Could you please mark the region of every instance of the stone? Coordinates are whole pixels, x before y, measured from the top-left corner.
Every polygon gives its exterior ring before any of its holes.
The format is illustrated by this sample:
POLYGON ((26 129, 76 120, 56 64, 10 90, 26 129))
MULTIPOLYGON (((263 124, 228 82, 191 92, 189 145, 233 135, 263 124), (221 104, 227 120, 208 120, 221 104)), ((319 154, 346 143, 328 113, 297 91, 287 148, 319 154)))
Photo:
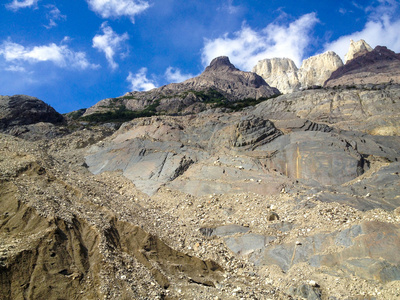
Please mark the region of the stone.
POLYGON ((351 39, 350 42, 350 46, 348 51, 346 55, 345 56, 345 60, 344 62, 345 64, 351 60, 357 57, 365 54, 373 50, 369 44, 364 41, 366 40, 360 39, 359 41, 355 42, 351 39))
POLYGON ((228 57, 216 57, 205 70, 200 75, 180 83, 172 83, 150 91, 140 92, 134 91, 128 93, 121 97, 104 99, 87 109, 83 116, 88 116, 95 113, 104 113, 108 111, 117 111, 121 106, 131 111, 143 111, 151 105, 156 105, 155 111, 170 114, 176 114, 197 113, 219 102, 226 101, 232 103, 246 99, 253 99, 268 98, 276 96, 280 94, 279 90, 268 85, 262 77, 254 73, 241 71, 231 64, 228 57))
POLYGON ((65 122, 64 117, 53 108, 42 101, 34 97, 23 95, 16 95, 12 96, 0 96, 0 130, 3 131, 10 130, 17 126, 29 125, 44 122, 54 124, 62 124, 65 122))
POLYGON ((266 82, 271 86, 278 88, 279 91, 285 94, 304 89, 319 87, 323 86, 326 80, 331 76, 332 72, 336 70, 344 64, 338 55, 332 51, 329 51, 324 53, 316 55, 304 60, 300 68, 297 68, 295 64, 291 59, 285 58, 276 58, 260 60, 253 68, 252 71, 263 77, 266 82))
POLYGON ((270 221, 280 220, 279 219, 279 215, 275 212, 269 212, 267 216, 267 220, 270 221))
POLYGON ((400 84, 400 54, 397 54, 383 46, 377 46, 372 51, 368 51, 361 55, 357 56, 335 71, 331 75, 324 85, 326 87, 348 86, 351 87, 358 85, 366 86, 371 85, 376 86, 380 84, 400 84))
POLYGON ((314 86, 323 86, 326 80, 330 78, 331 74, 339 68, 343 66, 343 63, 339 56, 333 51, 328 51, 318 55, 316 55, 304 60, 298 72, 298 77, 302 88, 305 89, 310 88, 314 86))
POLYGON ((286 58, 273 58, 261 60, 253 67, 252 72, 253 72, 261 76, 269 85, 277 88, 280 92, 286 94, 298 90, 301 86, 300 81, 298 77, 298 69, 294 62, 290 59, 286 58))

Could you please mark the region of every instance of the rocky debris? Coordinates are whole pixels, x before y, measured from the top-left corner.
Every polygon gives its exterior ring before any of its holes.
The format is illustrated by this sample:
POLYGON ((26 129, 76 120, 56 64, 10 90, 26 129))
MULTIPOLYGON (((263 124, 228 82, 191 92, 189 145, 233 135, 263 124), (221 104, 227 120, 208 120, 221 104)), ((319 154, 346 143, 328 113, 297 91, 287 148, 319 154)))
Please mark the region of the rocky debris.
POLYGON ((325 83, 324 87, 350 86, 359 85, 368 85, 391 84, 400 84, 400 55, 382 46, 378 46, 371 51, 367 51, 365 54, 357 56, 348 62, 343 66, 337 69, 325 83))
POLYGON ((111 111, 115 111, 123 107, 130 111, 144 112, 154 105, 154 113, 179 114, 197 113, 217 104, 232 103, 246 99, 253 99, 268 98, 279 95, 279 91, 275 88, 270 87, 261 77, 254 73, 241 71, 234 67, 230 62, 228 57, 217 57, 210 64, 202 74, 181 83, 172 83, 168 85, 145 92, 131 92, 121 97, 105 99, 87 109, 83 116, 88 116, 95 113, 103 113, 111 111))
MULTIPOLYGON (((400 262, 398 252, 400 245, 400 188, 399 85, 391 83, 309 90, 276 97, 239 111, 215 108, 191 115, 184 114, 209 107, 210 101, 220 101, 222 93, 215 90, 182 92, 183 101, 163 101, 184 115, 136 118, 119 126, 111 123, 96 126, 69 119, 68 130, 59 135, 50 132, 64 128, 42 123, 13 126, 19 137, 0 133, 0 299, 27 298, 55 299, 61 294, 68 298, 138 299, 396 299, 400 297, 400 262), (40 138, 40 128, 46 133, 40 138)), ((231 80, 254 89, 264 86, 256 76, 239 71, 225 58, 218 58, 205 70, 204 82, 211 82, 213 77, 227 79, 218 82, 222 86, 231 80)), ((143 106, 154 112, 153 98, 143 106)), ((119 101, 132 102, 133 93, 119 101)), ((373 51, 351 60, 356 61, 373 51)), ((110 98, 110 104, 121 104, 110 98)))
POLYGON ((345 64, 353 59, 357 57, 365 54, 373 50, 369 44, 364 41, 366 40, 360 39, 359 41, 355 42, 351 39, 350 42, 350 46, 348 51, 346 55, 345 56, 345 64))
POLYGON ((258 74, 270 85, 279 89, 282 93, 286 94, 303 89, 321 87, 334 71, 343 66, 343 62, 337 54, 331 51, 313 56, 303 61, 301 66, 299 69, 292 60, 287 58, 278 58, 266 59, 259 61, 252 71, 258 74))
MULTIPOLYGON (((321 202, 313 190, 299 182, 295 189, 289 185, 272 195, 263 195, 252 192, 204 195, 199 197, 183 193, 169 187, 161 187, 151 198, 142 193, 119 172, 106 172, 96 175, 91 175, 83 165, 86 149, 71 141, 86 138, 89 130, 80 131, 48 141, 26 141, 2 134, 0 141, 0 198, 1 204, 0 239, 1 297, 6 299, 27 295, 50 298, 61 293, 70 297, 81 297, 110 299, 133 298, 138 299, 170 297, 184 299, 231 299, 242 298, 283 299, 315 295, 328 298, 375 297, 394 299, 399 296, 399 280, 394 280, 398 266, 396 255, 390 254, 398 238, 398 225, 400 216, 397 212, 374 209, 363 212, 344 204, 321 202), (290 268, 284 273, 280 267, 293 258, 293 251, 275 251, 276 264, 260 264, 250 259, 278 247, 296 247, 296 254, 290 268), (371 242, 376 243, 371 250, 371 257, 366 260, 366 248, 371 242), (318 256, 321 267, 313 266, 308 262, 318 256), (279 220, 268 220, 272 212, 279 214, 279 220), (319 252, 312 251, 313 240, 319 252), (368 279, 374 276, 383 280, 368 279)), ((166 120, 145 119, 123 126, 113 139, 126 140, 132 132, 140 133, 144 125, 154 129, 166 120)), ((161 140, 178 137, 182 130, 171 119, 167 122, 172 135, 158 133, 161 140)), ((249 161, 235 161, 237 172, 245 171, 250 166, 249 161)), ((211 159, 209 165, 223 165, 232 155, 211 159)), ((191 124, 203 124, 193 118, 191 124)), ((202 132, 194 130, 190 138, 202 132)), ((363 173, 366 179, 374 174, 363 173)), ((204 145, 205 141, 198 140, 198 145, 204 145)))
POLYGON ((34 97, 23 95, 16 95, 12 96, 0 96, 0 131, 17 136, 23 135, 27 132, 32 131, 33 135, 38 135, 43 129, 48 137, 53 137, 62 133, 51 124, 63 124, 65 121, 63 116, 57 112, 53 108, 42 101, 34 97), (40 123, 39 125, 35 126, 36 123, 40 123))

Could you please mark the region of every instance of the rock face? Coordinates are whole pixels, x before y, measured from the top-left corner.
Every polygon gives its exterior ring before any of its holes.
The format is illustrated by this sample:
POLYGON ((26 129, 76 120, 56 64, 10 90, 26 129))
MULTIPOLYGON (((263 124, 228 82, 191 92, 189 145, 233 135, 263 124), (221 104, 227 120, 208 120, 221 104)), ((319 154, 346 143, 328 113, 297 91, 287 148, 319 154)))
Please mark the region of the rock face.
POLYGON ((351 38, 350 42, 350 46, 348 51, 346 55, 345 56, 345 64, 351 60, 357 57, 365 54, 373 50, 368 43, 367 43, 362 39, 356 42, 354 42, 351 38))
POLYGON ((362 85, 394 84, 400 84, 400 54, 397 54, 385 47, 377 46, 374 50, 358 56, 353 59, 340 68, 333 72, 330 78, 325 83, 325 87, 347 86, 362 85))
MULTIPOLYGON (((225 57, 214 60, 201 76, 180 84, 166 86, 143 95, 150 98, 133 99, 135 93, 120 99, 109 99, 110 105, 125 103, 137 109, 142 105, 148 112, 168 105, 182 115, 160 115, 133 119, 120 125, 75 123, 72 115, 66 122, 75 132, 40 139, 22 139, 0 132, 0 299, 57 299, 61 297, 75 299, 237 299, 399 299, 400 286, 400 85, 393 82, 306 90, 278 96, 242 110, 214 108, 197 113, 185 114, 219 101, 230 101, 268 88, 259 76, 237 70, 225 57), (163 91, 164 101, 157 98, 163 91)), ((397 55, 384 48, 379 48, 353 59, 341 68, 349 71, 336 79, 350 78, 351 71, 370 70, 371 78, 388 71, 395 75, 397 55), (381 61, 390 64, 385 68, 379 68, 381 61)), ((24 126, 36 126, 37 131, 51 123, 9 126, 15 131, 24 126)))
POLYGON ((187 80, 181 83, 174 83, 145 92, 134 92, 128 93, 122 97, 106 99, 87 109, 84 115, 85 116, 95 113, 99 113, 115 110, 121 106, 131 111, 141 111, 153 105, 156 112, 161 112, 169 114, 181 114, 199 112, 206 108, 222 102, 236 102, 245 99, 253 99, 268 98, 274 96, 279 95, 279 91, 275 88, 270 87, 260 76, 254 73, 240 71, 232 65, 227 57, 219 57, 214 59, 201 75, 187 80))
POLYGON ((306 89, 315 86, 322 86, 327 79, 331 76, 332 72, 342 66, 343 64, 339 56, 335 52, 329 51, 324 53, 311 57, 303 61, 302 66, 298 69, 293 61, 287 58, 279 58, 267 59, 259 61, 252 71, 262 76, 269 85, 276 87, 283 93, 290 93, 302 89, 306 89))
POLYGON ((24 95, 16 95, 12 96, 0 96, 0 131, 10 130, 13 127, 24 125, 29 125, 41 122, 56 124, 60 124, 64 122, 63 116, 57 112, 53 108, 37 98, 24 95))
POLYGON ((253 67, 252 72, 256 73, 259 75, 270 85, 277 88, 280 92, 285 93, 289 93, 298 90, 301 86, 300 81, 298 77, 298 69, 294 62, 290 59, 286 58, 274 58, 261 60, 253 67))
POLYGON ((306 89, 310 87, 317 86, 323 86, 326 80, 330 77, 333 72, 343 65, 343 63, 339 56, 333 51, 330 51, 311 57, 303 61, 302 65, 299 70, 298 75, 301 87, 306 89))

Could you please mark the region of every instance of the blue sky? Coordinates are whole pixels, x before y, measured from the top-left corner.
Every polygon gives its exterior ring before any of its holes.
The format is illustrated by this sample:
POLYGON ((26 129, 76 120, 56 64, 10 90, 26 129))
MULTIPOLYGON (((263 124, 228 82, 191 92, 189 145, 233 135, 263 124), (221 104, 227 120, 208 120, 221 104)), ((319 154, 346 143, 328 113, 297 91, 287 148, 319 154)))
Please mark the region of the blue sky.
POLYGON ((235 66, 249 72, 259 59, 278 57, 290 57, 300 67, 302 59, 331 49, 343 58, 348 49, 350 39, 365 39, 371 46, 384 45, 396 52, 400 52, 400 0, 337 0, 333 1, 295 0, 244 1, 230 0, 177 1, 173 0, 78 0, 68 1, 46 0, 0 0, 0 95, 26 94, 37 97, 63 113, 90 106, 105 98, 116 97, 133 90, 146 90, 173 82, 179 82, 201 73, 213 57, 227 55, 235 66))

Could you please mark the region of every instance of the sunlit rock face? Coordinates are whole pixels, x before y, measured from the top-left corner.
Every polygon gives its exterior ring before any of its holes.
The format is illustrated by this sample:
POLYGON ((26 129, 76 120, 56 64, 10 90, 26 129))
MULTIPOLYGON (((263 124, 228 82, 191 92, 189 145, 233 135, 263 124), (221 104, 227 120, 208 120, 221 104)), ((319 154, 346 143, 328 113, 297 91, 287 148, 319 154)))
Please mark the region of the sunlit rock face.
POLYGON ((369 44, 365 42, 366 41, 362 39, 356 42, 354 42, 351 38, 350 42, 350 46, 348 51, 346 55, 345 56, 345 64, 349 61, 355 58, 373 50, 369 44))
POLYGON ((266 82, 271 86, 278 88, 280 92, 285 94, 300 90, 323 85, 326 80, 331 76, 332 72, 336 70, 343 65, 343 63, 339 56, 334 51, 330 51, 313 56, 303 61, 302 66, 298 69, 294 62, 290 59, 286 58, 278 58, 266 59, 259 61, 252 71, 263 77, 266 82))
POLYGON ((313 56, 303 61, 302 65, 298 73, 299 80, 302 88, 308 88, 314 86, 322 86, 326 80, 330 77, 333 72, 343 65, 343 63, 339 56, 333 51, 329 51, 327 52, 313 56))

